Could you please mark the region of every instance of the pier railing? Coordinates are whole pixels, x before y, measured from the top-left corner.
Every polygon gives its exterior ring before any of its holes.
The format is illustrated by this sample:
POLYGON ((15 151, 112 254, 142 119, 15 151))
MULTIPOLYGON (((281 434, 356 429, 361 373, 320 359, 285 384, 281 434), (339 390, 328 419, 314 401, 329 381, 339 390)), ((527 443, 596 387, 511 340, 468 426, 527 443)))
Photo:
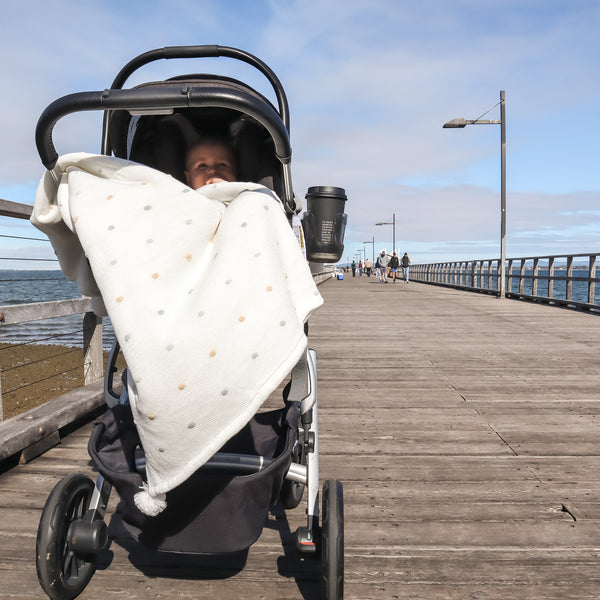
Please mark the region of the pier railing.
MULTIPOLYGON (((506 258, 506 297, 540 302, 596 312, 600 312, 600 286, 595 286, 600 280, 597 276, 597 260, 600 253, 506 258)), ((412 265, 410 277, 413 281, 497 295, 499 293, 500 259, 485 259, 481 260, 459 261, 412 265)))

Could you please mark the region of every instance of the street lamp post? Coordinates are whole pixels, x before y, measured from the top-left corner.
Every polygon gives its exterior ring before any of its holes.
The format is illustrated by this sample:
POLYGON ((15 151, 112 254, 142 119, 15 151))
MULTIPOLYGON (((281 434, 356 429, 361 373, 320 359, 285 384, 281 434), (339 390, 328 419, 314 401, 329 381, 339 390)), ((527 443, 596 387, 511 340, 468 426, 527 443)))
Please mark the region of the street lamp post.
POLYGON ((380 222, 376 223, 377 226, 386 225, 392 225, 393 227, 393 252, 396 252, 396 248, 395 244, 396 242, 396 222, 395 213, 393 213, 393 217, 391 222, 380 222))
POLYGON ((476 124, 501 124, 501 229, 500 244, 499 287, 499 298, 506 298, 506 272, 505 268, 506 262, 506 140, 505 99, 505 91, 500 91, 500 101, 493 106, 487 111, 480 116, 483 116, 500 104, 500 120, 486 120, 479 118, 472 120, 467 120, 463 118, 456 118, 444 124, 442 128, 463 128, 467 125, 476 124))
POLYGON ((366 244, 372 244, 372 260, 373 264, 375 263, 374 250, 374 248, 375 240, 374 235, 372 241, 364 241, 361 243, 366 244))

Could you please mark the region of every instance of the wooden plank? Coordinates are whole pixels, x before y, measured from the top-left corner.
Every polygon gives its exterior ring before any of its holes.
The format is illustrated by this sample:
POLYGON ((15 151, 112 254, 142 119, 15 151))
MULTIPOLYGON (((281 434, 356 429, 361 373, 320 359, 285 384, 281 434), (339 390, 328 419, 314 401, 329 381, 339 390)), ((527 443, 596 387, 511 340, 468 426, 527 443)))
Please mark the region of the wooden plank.
POLYGON ((37 443, 47 436, 102 407, 104 403, 103 381, 99 381, 93 384, 74 390, 29 411, 0 423, 0 461, 4 460, 32 445, 37 443))
POLYGON ((18 305, 8 305, 0 307, 0 311, 3 316, 1 324, 16 324, 49 318, 65 316, 93 311, 93 304, 91 299, 87 297, 82 298, 34 303, 18 305))
POLYGON ((23 219, 29 219, 33 211, 33 206, 26 204, 0 199, 0 216, 5 216, 23 219))

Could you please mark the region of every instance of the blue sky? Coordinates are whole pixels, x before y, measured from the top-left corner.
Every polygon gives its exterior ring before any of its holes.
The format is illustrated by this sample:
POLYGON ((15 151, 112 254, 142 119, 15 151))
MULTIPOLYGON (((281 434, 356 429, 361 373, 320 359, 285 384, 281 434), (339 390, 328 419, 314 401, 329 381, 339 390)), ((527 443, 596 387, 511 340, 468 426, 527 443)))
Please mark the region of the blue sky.
MULTIPOLYGON (((419 263, 499 256, 500 210, 500 128, 497 124, 444 130, 441 124, 455 117, 474 119, 498 102, 500 90, 506 90, 507 162, 507 257, 600 251, 600 172, 598 168, 600 129, 600 4, 599 0, 385 0, 212 1, 194 0, 103 2, 55 0, 51 3, 32 0, 14 4, 3 15, 0 39, 2 106, 0 113, 0 199, 31 203, 43 168, 37 156, 33 136, 39 114, 53 100, 71 92, 105 89, 124 63, 144 51, 169 45, 212 44, 235 46, 257 55, 274 69, 286 89, 290 105, 294 188, 302 198, 310 185, 332 185, 346 188, 348 223, 344 260, 366 246, 361 242, 375 238, 375 251, 392 248, 392 227, 374 225, 396 216, 396 246, 419 263), (39 23, 32 35, 32 19, 39 23)), ((163 61, 144 68, 131 84, 189 72, 216 72, 243 79, 269 95, 262 77, 226 58, 204 61, 163 61)), ((56 148, 61 153, 100 150, 100 115, 84 113, 63 119, 56 128, 56 148)), ((42 243, 0 237, 0 256, 51 257, 51 250, 42 243)), ((0 235, 36 235, 25 224, 0 218, 0 235)), ((45 264, 0 261, 0 268, 40 268, 45 264)), ((484 118, 499 119, 497 106, 484 118)))

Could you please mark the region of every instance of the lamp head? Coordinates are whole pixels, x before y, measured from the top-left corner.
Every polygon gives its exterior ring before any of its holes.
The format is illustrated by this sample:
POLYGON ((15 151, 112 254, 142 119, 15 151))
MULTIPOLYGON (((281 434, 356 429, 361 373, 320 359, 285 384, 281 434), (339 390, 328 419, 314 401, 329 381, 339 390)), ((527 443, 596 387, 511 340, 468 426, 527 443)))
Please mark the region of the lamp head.
POLYGON ((443 128, 462 128, 466 127, 467 123, 466 119, 462 118, 456 118, 448 122, 443 125, 443 128))

